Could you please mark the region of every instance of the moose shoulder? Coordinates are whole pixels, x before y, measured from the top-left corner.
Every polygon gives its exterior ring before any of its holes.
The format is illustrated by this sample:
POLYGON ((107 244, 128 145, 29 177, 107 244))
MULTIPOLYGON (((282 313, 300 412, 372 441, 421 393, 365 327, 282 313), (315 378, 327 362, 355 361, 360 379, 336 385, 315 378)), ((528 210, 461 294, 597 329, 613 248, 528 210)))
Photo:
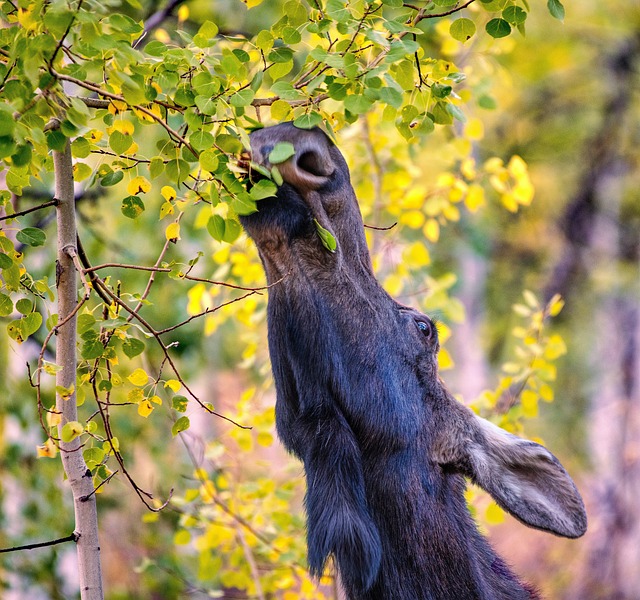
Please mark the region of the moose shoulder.
POLYGON ((306 496, 308 559, 311 574, 320 576, 328 556, 333 555, 350 600, 505 599, 535 598, 537 593, 517 578, 478 532, 463 499, 466 477, 489 492, 499 505, 525 524, 566 537, 578 537, 586 531, 586 513, 576 486, 555 457, 540 445, 517 438, 476 415, 451 397, 437 373, 438 334, 430 318, 393 300, 374 277, 358 206, 343 156, 321 130, 301 130, 288 123, 255 131, 251 136, 252 160, 270 169, 269 155, 278 142, 292 143, 296 154, 278 166, 283 181, 275 197, 260 201, 258 212, 242 218, 243 225, 256 244, 270 284, 282 280, 270 289, 268 305, 269 348, 277 391, 276 420, 278 433, 285 446, 303 461, 307 480, 306 496), (318 233, 320 227, 338 243, 332 253, 318 233))

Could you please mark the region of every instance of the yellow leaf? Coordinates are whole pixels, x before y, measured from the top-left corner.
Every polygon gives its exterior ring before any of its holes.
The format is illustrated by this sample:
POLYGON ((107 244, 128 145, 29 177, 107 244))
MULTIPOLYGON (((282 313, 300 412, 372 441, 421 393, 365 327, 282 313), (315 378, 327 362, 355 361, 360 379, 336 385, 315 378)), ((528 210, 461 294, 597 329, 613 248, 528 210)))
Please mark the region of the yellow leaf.
MULTIPOLYGON (((125 135, 132 135, 134 132, 134 125, 130 121, 123 119, 119 119, 114 121, 112 128, 115 131, 117 131, 125 135)), ((125 110, 127 105, 121 102, 115 101, 113 103, 118 109, 120 105, 124 105, 125 110)))
POLYGON ((177 197, 177 193, 176 191, 173 187, 166 185, 161 188, 161 194, 167 202, 171 202, 175 200, 177 197))
POLYGON ((554 398, 554 392, 552 388, 547 384, 541 385, 539 390, 540 396, 545 402, 552 402, 554 398))
POLYGON ((532 390, 524 390, 521 396, 521 403, 523 411, 524 416, 530 418, 537 416, 538 412, 538 395, 532 390))
POLYGON ((257 436, 257 443, 262 446, 267 447, 271 446, 273 442, 273 435, 269 432, 259 432, 257 436))
POLYGON ((491 502, 487 508, 485 512, 485 518, 489 524, 498 524, 504 522, 504 513, 502 509, 495 503, 491 502))
POLYGON ((139 368, 131 373, 127 378, 133 385, 140 387, 146 385, 149 379, 148 375, 143 369, 139 368))
POLYGON ((127 190, 130 195, 137 195, 140 193, 145 193, 149 192, 151 188, 151 184, 145 177, 141 176, 137 176, 130 181, 127 186, 127 190))
POLYGON ((471 118, 465 126, 464 131, 465 136, 473 140, 481 140, 484 136, 484 127, 483 123, 480 119, 476 118, 471 118))
POLYGON ((171 37, 165 29, 159 28, 155 31, 154 35, 155 39, 164 43, 168 43, 171 42, 171 37))
POLYGON ((133 142, 126 151, 123 152, 124 155, 133 155, 137 154, 139 150, 139 145, 135 142, 133 142))
POLYGON ((168 388, 175 393, 179 391, 181 387, 181 383, 177 380, 173 379, 169 380, 167 380, 164 384, 164 389, 168 388))
POLYGON ((438 364, 440 370, 444 370, 452 368, 454 365, 454 363, 451 356, 447 350, 443 348, 441 348, 438 354, 438 364))
POLYGON ((424 214, 420 211, 416 210, 411 210, 402 213, 399 220, 401 224, 405 225, 412 229, 418 229, 423 225, 425 218, 424 214))
POLYGON ((161 206, 159 217, 160 220, 164 219, 165 217, 169 215, 173 215, 175 211, 174 206, 169 202, 164 202, 161 206))
POLYGON ((383 285, 384 289, 392 296, 396 296, 402 291, 403 287, 403 279, 396 274, 392 274, 384 280, 383 285))
POLYGON ((175 222, 168 225, 165 231, 165 235, 167 240, 176 240, 180 239, 180 223, 175 222))
POLYGON ((189 16, 189 8, 186 4, 182 4, 178 10, 178 21, 181 23, 187 20, 189 16))
POLYGON ((189 531, 185 530, 180 530, 175 533, 173 541, 175 545, 185 545, 191 542, 191 535, 189 531))
POLYGON ((144 398, 144 393, 142 389, 138 388, 134 388, 128 392, 127 397, 127 402, 134 404, 141 402, 144 398))
POLYGON ((476 184, 471 184, 468 189, 467 194, 465 198, 465 204, 470 212, 475 213, 479 208, 485 204, 485 198, 484 189, 480 185, 476 184))
POLYGON ((146 418, 153 412, 154 408, 148 399, 143 399, 138 405, 138 414, 143 417, 146 418))
POLYGON ((507 166, 507 168, 513 177, 517 179, 528 175, 527 165, 523 159, 519 155, 515 155, 511 157, 511 158, 507 166))
POLYGON ((48 427, 54 427, 58 426, 61 422, 61 417, 62 417, 61 413, 53 410, 47 413, 46 419, 48 427))
POLYGON ((56 457, 57 453, 57 448, 53 441, 49 438, 44 444, 37 447, 37 457, 39 458, 41 457, 52 458, 56 457))
POLYGON ((420 242, 416 242, 404 250, 402 255, 404 261, 407 266, 413 269, 424 267, 430 263, 430 256, 426 247, 420 242))
POLYGON ((428 219, 423 229, 423 232, 426 238, 433 243, 437 242, 439 238, 440 232, 440 228, 439 224, 437 220, 432 218, 433 219, 428 219))
POLYGON ((162 405, 162 400, 159 396, 155 395, 151 397, 150 396, 149 400, 154 403, 160 405, 162 405))

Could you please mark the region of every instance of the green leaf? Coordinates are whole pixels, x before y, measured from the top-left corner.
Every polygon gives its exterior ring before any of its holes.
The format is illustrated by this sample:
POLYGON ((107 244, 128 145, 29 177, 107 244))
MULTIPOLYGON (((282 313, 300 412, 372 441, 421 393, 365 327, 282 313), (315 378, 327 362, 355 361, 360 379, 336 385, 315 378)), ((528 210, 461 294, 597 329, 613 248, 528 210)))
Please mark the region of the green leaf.
POLYGON ((25 315, 29 314, 33 308, 33 303, 29 299, 25 298, 20 298, 16 303, 16 310, 22 314, 25 315))
POLYGON ((452 91, 452 87, 448 85, 444 85, 436 83, 431 86, 431 91, 434 97, 439 99, 443 99, 449 96, 452 91))
POLYGON ((524 23, 528 17, 527 12, 520 7, 516 6, 509 6, 503 11, 502 16, 505 20, 514 25, 518 25, 524 23))
POLYGON ((256 201, 275 196, 277 192, 277 187, 275 183, 269 180, 264 179, 259 181, 253 185, 250 192, 251 197, 256 201))
POLYGON ((12 113, 10 109, 3 105, 0 109, 0 136, 10 136, 13 134, 15 127, 15 121, 12 113))
POLYGON ((10 296, 0 292, 0 317, 6 317, 10 315, 13 311, 13 303, 10 296))
POLYGON ((212 215, 209 219, 207 225, 207 229, 212 238, 218 241, 222 241, 224 236, 225 228, 225 222, 224 218, 219 215, 212 215))
POLYGON ((321 240, 324 247, 328 250, 333 253, 337 250, 337 242, 335 238, 328 230, 321 226, 319 222, 314 218, 314 222, 319 236, 321 240))
POLYGON ((563 21, 565 17, 565 8, 560 0, 548 0, 547 5, 549 11, 552 16, 558 20, 563 21))
POLYGON ((218 33, 218 27, 213 21, 205 21, 196 34, 193 39, 193 43, 200 48, 205 48, 213 46, 216 44, 216 37, 218 33))
POLYGON ((117 154, 123 154, 130 148, 133 143, 133 139, 131 135, 127 135, 117 130, 113 131, 109 137, 109 145, 112 150, 117 154))
POLYGON ((46 236, 45 232, 39 229, 31 227, 26 227, 17 233, 16 239, 20 242, 26 245, 34 247, 41 246, 45 244, 46 240, 46 236))
POLYGON ((241 107, 250 105, 253 100, 255 96, 255 92, 251 89, 245 89, 238 91, 231 96, 229 100, 230 104, 235 107, 241 107))
POLYGON ((12 267, 14 263, 12 259, 6 254, 2 252, 0 252, 0 269, 3 269, 12 267))
POLYGON ((471 19, 465 18, 458 18, 450 25, 450 35, 458 41, 465 42, 471 38, 476 32, 476 25, 471 19))
POLYGON ((128 358, 131 359, 140 354, 145 350, 145 343, 137 338, 127 337, 129 338, 125 339, 122 345, 123 351, 128 358))
POLYGON ((190 422, 188 417, 182 416, 176 421, 172 427, 171 431, 173 436, 177 435, 181 432, 187 430, 190 426, 190 422))
POLYGON ((215 140, 214 136, 210 133, 205 131, 198 131, 189 136, 189 142, 193 147, 198 152, 211 149, 214 144, 215 140))
POLYGON ((102 186, 107 187, 115 185, 121 181, 124 177, 124 171, 111 171, 102 178, 100 182, 102 186))
POLYGON ((401 107, 403 101, 402 94, 396 89, 392 87, 384 87, 379 90, 379 96, 381 101, 397 109, 401 107))
POLYGON ((181 395, 175 395, 172 399, 172 408, 178 412, 186 412, 188 404, 188 400, 185 396, 181 395))
POLYGON ((494 38, 500 38, 508 36, 511 32, 511 25, 505 20, 501 18, 494 18, 487 23, 485 28, 488 34, 494 38))
POLYGON ((24 144, 19 146, 18 146, 16 150, 11 157, 12 162, 13 166, 18 167, 22 167, 26 166, 31 163, 32 153, 32 148, 30 144, 24 144))
POLYGON ((83 451, 83 457, 88 468, 92 470, 103 461, 105 454, 103 449, 96 447, 88 448, 83 451))
POLYGON ((46 133, 47 144, 51 150, 62 152, 66 148, 67 139, 61 131, 57 130, 53 130, 46 133))
POLYGON ((71 441, 76 438, 84 432, 84 428, 80 422, 74 421, 70 421, 63 426, 61 433, 61 438, 63 442, 67 443, 71 441))
POLYGON ((322 117, 319 113, 315 112, 311 112, 294 119, 293 124, 300 129, 312 129, 316 127, 322 123, 322 117))
POLYGON ((345 108, 354 114, 358 115, 366 113, 373 106, 373 101, 363 95, 354 95, 346 96, 344 103, 345 108))
POLYGON ((99 358, 103 355, 105 348, 100 340, 97 336, 86 340, 83 344, 80 351, 81 357, 86 360, 93 360, 99 358))
POLYGON ((277 142, 272 151, 268 154, 268 159, 271 164, 279 164, 284 162, 290 158, 295 155, 295 149, 292 143, 286 142, 277 142))
POLYGON ((122 214, 127 217, 133 219, 137 218, 145 210, 145 206, 141 198, 137 196, 129 196, 124 198, 122 202, 121 209, 122 214))
POLYGON ((163 56, 168 49, 166 45, 162 42, 157 40, 153 40, 145 46, 144 51, 151 56, 158 57, 163 56))
POLYGON ((209 149, 203 150, 199 156, 199 162, 201 167, 206 170, 212 173, 218 169, 219 163, 218 153, 214 150, 209 147, 209 149))

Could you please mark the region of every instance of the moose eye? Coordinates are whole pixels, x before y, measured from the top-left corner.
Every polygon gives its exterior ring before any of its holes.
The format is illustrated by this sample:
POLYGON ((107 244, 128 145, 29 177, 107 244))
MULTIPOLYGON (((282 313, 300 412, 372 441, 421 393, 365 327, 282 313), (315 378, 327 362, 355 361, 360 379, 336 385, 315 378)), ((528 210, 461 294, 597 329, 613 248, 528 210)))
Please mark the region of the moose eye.
POLYGON ((433 333, 433 327, 430 322, 420 320, 416 320, 416 324, 421 331, 427 338, 431 338, 433 333))

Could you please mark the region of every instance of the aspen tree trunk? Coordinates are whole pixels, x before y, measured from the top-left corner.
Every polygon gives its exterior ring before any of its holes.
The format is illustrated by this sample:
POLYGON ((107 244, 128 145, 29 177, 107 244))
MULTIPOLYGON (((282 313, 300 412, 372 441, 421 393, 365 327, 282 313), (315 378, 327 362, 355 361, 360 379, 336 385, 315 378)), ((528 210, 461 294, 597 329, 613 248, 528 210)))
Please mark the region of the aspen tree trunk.
MULTIPOLYGON (((61 324, 56 336, 56 362, 59 368, 56 379, 56 385, 74 393, 56 396, 56 409, 62 415, 58 437, 62 439, 62 429, 65 423, 77 421, 77 412, 75 386, 76 380, 76 315, 71 316, 78 303, 78 280, 73 258, 76 254, 76 220, 73 179, 73 166, 69 142, 63 152, 53 151, 57 205, 57 224, 58 236, 56 272, 58 300, 58 323, 61 324)), ((62 463, 73 495, 80 589, 82 600, 102 600, 103 596, 98 531, 96 499, 91 475, 83 458, 80 440, 77 436, 72 442, 60 442, 62 463)))

